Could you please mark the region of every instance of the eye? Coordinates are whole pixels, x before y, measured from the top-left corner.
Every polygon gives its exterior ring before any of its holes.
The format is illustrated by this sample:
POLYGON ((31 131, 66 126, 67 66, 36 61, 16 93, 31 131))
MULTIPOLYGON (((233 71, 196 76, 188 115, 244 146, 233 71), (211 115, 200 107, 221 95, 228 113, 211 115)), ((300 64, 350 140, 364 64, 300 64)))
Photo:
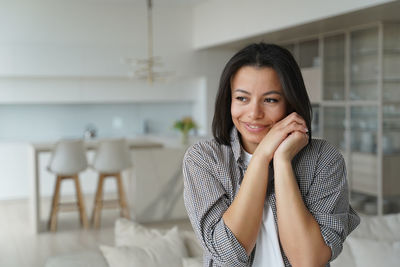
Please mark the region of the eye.
POLYGON ((265 97, 264 102, 269 103, 277 103, 278 101, 278 99, 272 98, 266 98, 265 97))
POLYGON ((237 96, 236 99, 241 102, 243 102, 247 101, 247 98, 243 96, 237 96))

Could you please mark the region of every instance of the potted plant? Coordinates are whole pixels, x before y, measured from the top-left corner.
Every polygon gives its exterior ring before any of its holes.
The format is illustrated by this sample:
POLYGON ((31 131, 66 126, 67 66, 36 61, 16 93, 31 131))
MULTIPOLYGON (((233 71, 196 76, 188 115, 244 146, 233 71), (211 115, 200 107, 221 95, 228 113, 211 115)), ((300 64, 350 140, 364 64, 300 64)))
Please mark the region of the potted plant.
POLYGON ((175 129, 179 130, 182 134, 182 144, 184 145, 188 145, 188 134, 191 129, 197 129, 197 125, 196 124, 191 117, 185 117, 180 120, 176 121, 173 126, 175 129))

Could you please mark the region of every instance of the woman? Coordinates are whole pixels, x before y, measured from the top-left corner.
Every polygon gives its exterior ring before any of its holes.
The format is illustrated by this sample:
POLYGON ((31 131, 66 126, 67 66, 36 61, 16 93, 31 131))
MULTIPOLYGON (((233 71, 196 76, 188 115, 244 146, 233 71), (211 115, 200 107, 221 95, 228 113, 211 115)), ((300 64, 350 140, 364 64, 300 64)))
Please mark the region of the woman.
POLYGON ((197 143, 187 150, 184 160, 184 200, 192 225, 204 249, 204 266, 329 266, 329 262, 336 258, 341 251, 345 238, 359 223, 359 218, 349 205, 345 166, 342 155, 332 146, 323 140, 311 139, 311 107, 299 67, 292 56, 287 50, 275 45, 261 43, 249 45, 233 56, 225 67, 221 76, 212 128, 214 139, 197 143))

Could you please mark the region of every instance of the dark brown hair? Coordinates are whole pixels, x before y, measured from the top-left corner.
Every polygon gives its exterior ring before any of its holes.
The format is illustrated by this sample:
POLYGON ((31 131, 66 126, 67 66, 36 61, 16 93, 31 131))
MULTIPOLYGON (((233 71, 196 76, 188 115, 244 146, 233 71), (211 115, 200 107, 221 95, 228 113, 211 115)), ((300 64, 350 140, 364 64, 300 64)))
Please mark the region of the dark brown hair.
POLYGON ((296 112, 304 119, 309 130, 309 137, 311 141, 311 125, 312 111, 310 102, 299 67, 291 53, 286 49, 274 44, 259 43, 249 45, 238 52, 228 61, 221 75, 215 105, 215 110, 212 125, 213 136, 219 144, 230 145, 230 132, 234 124, 233 123, 230 110, 232 98, 231 93, 231 79, 241 67, 245 66, 264 67, 269 67, 275 70, 279 78, 283 91, 284 95, 289 107, 288 113, 296 112))

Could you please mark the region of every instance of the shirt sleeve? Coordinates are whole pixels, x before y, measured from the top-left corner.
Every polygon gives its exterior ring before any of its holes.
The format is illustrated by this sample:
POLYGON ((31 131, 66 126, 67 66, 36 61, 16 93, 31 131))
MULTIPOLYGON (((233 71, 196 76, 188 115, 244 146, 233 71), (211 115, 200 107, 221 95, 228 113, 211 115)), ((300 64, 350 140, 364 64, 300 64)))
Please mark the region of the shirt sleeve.
POLYGON ((315 170, 313 182, 307 195, 305 198, 305 202, 309 210, 319 224, 324 241, 331 249, 332 254, 330 261, 334 260, 338 256, 342 250, 343 243, 348 234, 355 229, 360 222, 358 215, 354 211, 349 204, 348 186, 346 176, 346 169, 343 157, 338 150, 325 142, 322 146, 315 170))
POLYGON ((230 201, 226 191, 217 177, 217 171, 213 169, 210 156, 197 146, 193 146, 186 152, 183 163, 184 189, 184 200, 187 211, 194 230, 205 252, 208 253, 215 263, 221 266, 250 266, 250 260, 244 248, 238 241, 235 236, 225 224, 222 218, 224 213, 230 205, 230 201))

